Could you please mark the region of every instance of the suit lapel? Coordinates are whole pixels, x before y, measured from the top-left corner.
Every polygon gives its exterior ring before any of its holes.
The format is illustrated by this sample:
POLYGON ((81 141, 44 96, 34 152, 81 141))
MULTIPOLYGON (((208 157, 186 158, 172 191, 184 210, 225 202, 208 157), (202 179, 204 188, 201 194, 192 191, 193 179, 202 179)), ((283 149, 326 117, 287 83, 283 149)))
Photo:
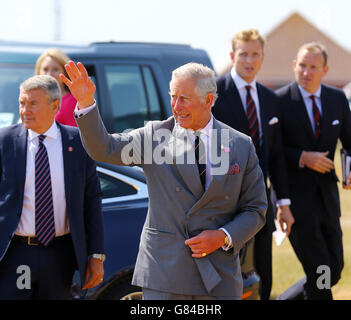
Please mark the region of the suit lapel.
POLYGON ((268 125, 270 118, 269 120, 268 110, 266 110, 265 106, 265 102, 267 99, 261 85, 257 82, 256 85, 258 96, 260 111, 260 115, 262 131, 263 135, 262 134, 263 142, 263 149, 265 152, 265 146, 267 146, 268 145, 266 140, 267 138, 267 134, 264 134, 268 132, 269 128, 268 129, 269 123, 268 125))
POLYGON ((302 123, 304 128, 306 128, 308 136, 314 144, 316 142, 316 138, 307 112, 305 104, 297 84, 298 83, 294 82, 291 87, 291 100, 293 101, 294 105, 294 110, 292 111, 296 111, 296 116, 300 118, 300 120, 302 123))
POLYGON ((322 109, 321 124, 321 133, 319 139, 319 143, 323 143, 322 142, 327 136, 327 132, 330 132, 331 127, 330 129, 331 124, 330 120, 333 119, 332 114, 332 108, 328 108, 329 103, 328 99, 328 95, 326 94, 326 90, 325 86, 322 85, 321 90, 321 105, 322 109))
MULTIPOLYGON (((228 141, 222 141, 222 135, 221 132, 222 128, 219 122, 213 117, 213 129, 211 133, 211 151, 215 149, 217 153, 216 157, 221 157, 222 162, 215 164, 212 163, 212 167, 211 169, 212 179, 209 185, 207 191, 203 192, 201 197, 193 206, 188 213, 190 215, 208 201, 210 201, 210 196, 217 192, 218 192, 218 183, 222 183, 223 179, 227 176, 225 176, 228 171, 230 164, 230 153, 234 152, 231 149, 230 152, 224 151, 225 148, 229 148, 230 142, 228 136, 228 141), (217 174, 212 174, 219 166, 222 166, 220 171, 217 171, 217 174)), ((226 139, 226 137, 224 134, 223 138, 226 139)))
POLYGON ((233 128, 235 128, 239 131, 249 135, 249 125, 245 111, 245 108, 242 103, 239 92, 229 72, 226 77, 225 84, 225 91, 227 102, 228 107, 232 110, 231 115, 232 118, 230 122, 233 123, 233 128))
POLYGON ((16 138, 17 138, 14 144, 15 144, 15 153, 14 157, 16 162, 16 177, 18 185, 18 189, 21 193, 19 199, 23 199, 25 181, 26 177, 26 172, 27 150, 27 141, 28 131, 23 125, 19 125, 20 127, 19 132, 16 138))
POLYGON ((61 133, 62 145, 63 158, 64 178, 66 205, 68 217, 70 218, 71 208, 71 201, 74 197, 73 178, 72 172, 76 171, 71 167, 76 163, 77 159, 75 155, 75 147, 73 143, 73 137, 61 124, 57 123, 61 133))
POLYGON ((173 139, 169 142, 169 146, 173 157, 173 162, 175 167, 179 173, 186 185, 196 198, 200 198, 203 192, 201 183, 196 162, 192 144, 189 140, 185 130, 181 130, 175 125, 173 129, 173 139), (179 152, 181 150, 180 154, 178 159, 174 152, 179 152))

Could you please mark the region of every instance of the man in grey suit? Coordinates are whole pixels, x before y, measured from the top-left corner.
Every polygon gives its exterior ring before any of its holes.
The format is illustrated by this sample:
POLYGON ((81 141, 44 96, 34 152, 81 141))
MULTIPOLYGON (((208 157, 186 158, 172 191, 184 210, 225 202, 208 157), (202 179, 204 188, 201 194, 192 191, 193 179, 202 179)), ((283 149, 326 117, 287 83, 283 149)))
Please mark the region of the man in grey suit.
POLYGON ((141 236, 140 245, 132 283, 143 288, 143 299, 240 299, 242 294, 242 280, 238 253, 241 247, 261 229, 265 222, 267 202, 263 177, 251 138, 217 121, 211 114, 211 109, 217 96, 215 76, 213 71, 207 67, 194 63, 187 64, 173 71, 170 86, 171 103, 173 116, 164 121, 151 121, 143 127, 126 133, 108 134, 100 117, 94 98, 95 87, 81 62, 75 65, 72 61, 65 66, 70 79, 62 75, 62 79, 68 86, 78 102, 75 113, 83 144, 88 153, 93 159, 121 165, 138 165, 142 167, 147 179, 149 194, 149 209, 141 236))

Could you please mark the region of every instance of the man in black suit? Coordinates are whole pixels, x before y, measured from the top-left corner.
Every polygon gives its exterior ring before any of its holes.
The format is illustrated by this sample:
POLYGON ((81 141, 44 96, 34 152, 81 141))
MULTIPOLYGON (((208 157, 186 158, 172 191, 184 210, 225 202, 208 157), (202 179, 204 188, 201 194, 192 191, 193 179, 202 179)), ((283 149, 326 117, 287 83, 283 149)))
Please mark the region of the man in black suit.
MULTIPOLYGON (((287 171, 295 223, 292 228, 289 238, 294 250, 304 269, 307 279, 304 289, 305 299, 333 299, 331 288, 340 278, 343 265, 342 233, 340 223, 340 207, 337 183, 338 179, 335 172, 333 160, 338 138, 342 143, 344 148, 351 152, 351 113, 346 97, 342 90, 321 84, 322 79, 328 70, 326 48, 318 43, 313 42, 304 45, 299 49, 296 59, 293 64, 296 81, 276 91, 279 101, 283 145, 287 166, 287 171)), ((348 178, 348 185, 344 188, 351 189, 351 174, 348 178)))
POLYGON ((56 80, 50 76, 40 75, 28 79, 20 85, 19 108, 21 123, 0 129, 0 299, 65 299, 69 297, 74 269, 79 269, 84 290, 96 286, 102 281, 104 252, 103 219, 101 209, 101 191, 94 161, 87 155, 81 143, 78 129, 56 123, 54 119, 60 105, 61 95, 60 88, 56 80))
MULTIPOLYGON (((279 117, 276 110, 277 106, 276 96, 273 91, 256 82, 256 76, 261 66, 264 56, 263 50, 265 41, 255 29, 241 31, 235 35, 232 41, 232 50, 230 54, 233 65, 232 70, 217 80, 218 98, 213 109, 213 115, 219 120, 251 137, 255 145, 261 168, 264 174, 268 198, 270 194, 268 177, 272 183, 277 194, 278 202, 277 218, 283 229, 289 234, 291 226, 294 222, 289 206, 290 202, 281 141, 279 117)), ((254 251, 255 267, 261 278, 261 284, 260 293, 261 299, 269 299, 272 285, 272 233, 275 229, 274 222, 274 208, 270 201, 266 216, 267 221, 265 227, 261 229, 255 237, 255 247, 254 251)))

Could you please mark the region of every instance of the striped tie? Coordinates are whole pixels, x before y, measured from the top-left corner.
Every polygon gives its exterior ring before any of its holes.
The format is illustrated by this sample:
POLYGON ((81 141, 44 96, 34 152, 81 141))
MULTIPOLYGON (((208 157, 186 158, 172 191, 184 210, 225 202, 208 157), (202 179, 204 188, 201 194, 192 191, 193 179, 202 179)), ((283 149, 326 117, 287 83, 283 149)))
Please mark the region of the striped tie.
POLYGON ((206 153, 205 146, 203 142, 200 137, 200 133, 199 132, 195 132, 196 139, 195 140, 195 147, 194 145, 195 150, 195 154, 196 162, 198 167, 200 178, 203 188, 204 189, 205 189, 206 179, 206 153))
POLYGON ((253 100, 250 92, 251 86, 245 86, 245 87, 247 91, 246 105, 247 111, 247 115, 249 126, 249 132, 253 142, 256 148, 257 151, 259 147, 259 127, 257 113, 255 104, 254 100, 253 100))
POLYGON ((312 108, 314 120, 315 130, 315 134, 317 141, 319 137, 321 132, 321 123, 320 125, 321 120, 321 116, 319 108, 317 107, 314 95, 311 95, 310 97, 312 101, 312 108))
POLYGON ((46 247, 55 236, 55 225, 53 205, 52 192, 49 161, 47 151, 43 142, 46 136, 41 134, 39 137, 39 147, 35 157, 35 222, 36 236, 41 243, 46 247))

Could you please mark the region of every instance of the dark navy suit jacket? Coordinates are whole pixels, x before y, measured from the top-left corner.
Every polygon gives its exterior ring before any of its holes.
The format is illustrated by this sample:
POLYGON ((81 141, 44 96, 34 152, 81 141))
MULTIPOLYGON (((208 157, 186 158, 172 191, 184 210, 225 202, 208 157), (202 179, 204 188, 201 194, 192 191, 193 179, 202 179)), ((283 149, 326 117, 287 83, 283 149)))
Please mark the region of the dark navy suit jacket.
MULTIPOLYGON (((266 184, 269 177, 275 189, 278 199, 289 198, 287 178, 285 171, 285 163, 281 141, 280 124, 279 116, 277 108, 277 99, 273 91, 256 82, 256 84, 260 106, 260 115, 263 137, 262 145, 258 154, 259 162, 265 178, 266 184)), ((218 98, 212 110, 214 117, 235 129, 247 135, 250 135, 249 129, 249 125, 245 111, 237 88, 229 72, 217 79, 217 88, 218 98)), ((267 223, 274 230, 273 216, 273 212, 267 212, 267 223)))
POLYGON ((279 104, 281 119, 281 130, 287 167, 287 171, 292 202, 292 211, 296 219, 300 219, 304 220, 312 214, 310 214, 314 201, 323 201, 327 210, 330 215, 340 216, 340 207, 337 183, 338 179, 334 170, 329 173, 322 174, 310 169, 306 167, 302 168, 298 165, 302 150, 324 152, 329 151, 328 158, 334 161, 334 157, 338 139, 340 139, 345 149, 351 152, 351 113, 348 102, 345 95, 342 90, 328 86, 322 84, 321 91, 321 103, 322 107, 321 132, 319 139, 316 139, 306 109, 305 104, 297 84, 298 83, 294 82, 276 91, 279 100, 279 104), (322 198, 314 196, 319 188, 322 194, 322 198))
MULTIPOLYGON (((103 218, 101 208, 101 192, 95 163, 86 153, 81 143, 78 128, 61 125, 57 123, 61 132, 62 140, 63 159, 66 203, 66 210, 69 222, 70 230, 81 280, 84 281, 88 255, 95 253, 104 253, 103 218)), ((0 261, 5 255, 20 219, 23 205, 24 187, 26 174, 27 130, 21 123, 0 129, 0 261)))

